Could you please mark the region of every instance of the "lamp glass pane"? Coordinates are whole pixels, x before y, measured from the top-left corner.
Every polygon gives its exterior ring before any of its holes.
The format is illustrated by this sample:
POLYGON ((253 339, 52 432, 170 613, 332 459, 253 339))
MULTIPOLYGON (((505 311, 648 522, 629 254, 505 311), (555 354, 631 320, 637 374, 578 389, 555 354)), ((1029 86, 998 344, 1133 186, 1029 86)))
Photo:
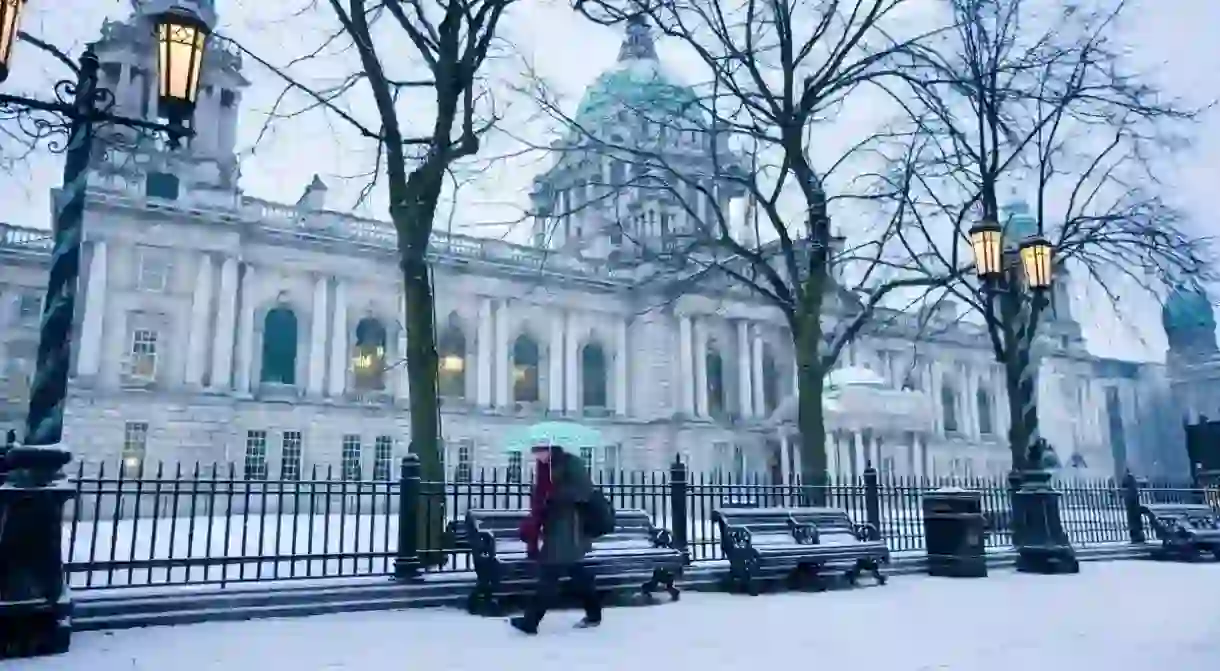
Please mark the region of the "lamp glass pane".
POLYGON ((158 26, 158 62, 161 69, 159 76, 159 95, 164 99, 194 104, 198 91, 198 78, 204 47, 205 33, 193 25, 181 23, 167 22, 158 26))
POLYGON ((1021 248, 1021 255, 1023 268, 1028 286, 1033 289, 1047 289, 1051 283, 1052 250, 1050 244, 1045 241, 1032 241, 1021 248))
POLYGON ((7 74, 9 61, 18 30, 19 24, 19 18, 26 0, 0 0, 0 74, 7 74))
POLYGON ((977 273, 981 276, 993 276, 1000 273, 1001 231, 992 227, 979 227, 971 232, 971 241, 977 273))

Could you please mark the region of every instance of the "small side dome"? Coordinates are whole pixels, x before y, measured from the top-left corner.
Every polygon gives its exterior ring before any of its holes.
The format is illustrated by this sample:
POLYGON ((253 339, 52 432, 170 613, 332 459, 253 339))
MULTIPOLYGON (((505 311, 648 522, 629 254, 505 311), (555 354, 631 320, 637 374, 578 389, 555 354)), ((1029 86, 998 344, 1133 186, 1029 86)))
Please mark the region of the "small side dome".
POLYGON ((1210 298, 1202 288, 1196 285, 1179 284, 1166 299, 1162 308, 1162 321, 1171 349, 1183 351, 1217 350, 1216 337, 1217 323, 1210 298))

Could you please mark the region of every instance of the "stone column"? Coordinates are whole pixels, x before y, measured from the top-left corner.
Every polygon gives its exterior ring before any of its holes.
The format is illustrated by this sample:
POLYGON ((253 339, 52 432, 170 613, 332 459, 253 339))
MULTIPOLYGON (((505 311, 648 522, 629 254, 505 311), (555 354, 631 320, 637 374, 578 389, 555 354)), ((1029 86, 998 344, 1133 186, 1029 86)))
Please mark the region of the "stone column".
POLYGON ((853 431, 852 433, 854 448, 854 462, 856 466, 855 472, 858 476, 862 476, 864 471, 867 466, 867 456, 866 447, 862 431, 853 431))
POLYGON ((826 431, 824 439, 824 446, 827 456, 827 471, 832 478, 836 477, 839 473, 839 459, 837 439, 836 435, 830 431, 826 431))
POLYGON ((754 408, 753 397, 754 391, 751 379, 753 370, 752 361, 753 350, 750 339, 750 324, 744 320, 739 320, 736 324, 737 348, 737 358, 738 368, 737 373, 739 404, 739 411, 742 417, 750 417, 754 415, 754 408))
POLYGON ((233 360, 238 284, 238 260, 234 257, 227 257, 222 266, 218 302, 218 313, 212 355, 211 388, 218 391, 229 390, 232 385, 233 360))
POLYGON ((692 322, 689 316, 680 316, 678 333, 679 339, 678 368, 678 402, 680 412, 690 416, 694 416, 694 379, 692 341, 692 322))
POLYGON ((568 312, 564 353, 565 383, 565 389, 566 395, 565 408, 568 413, 574 415, 580 413, 579 358, 579 344, 575 336, 577 328, 577 316, 568 312))
POLYGON ((511 360, 509 346, 508 300, 503 300, 498 302, 494 320, 495 340, 495 352, 494 356, 495 374, 495 404, 502 407, 511 405, 513 400, 510 374, 511 360))
POLYGON ((493 381, 494 338, 493 329, 493 307, 491 298, 484 297, 480 299, 478 310, 478 319, 476 335, 476 350, 474 363, 476 367, 476 404, 480 407, 489 407, 493 405, 492 385, 493 381))
POLYGON ((308 367, 307 392, 312 397, 318 398, 324 396, 324 385, 326 369, 326 347, 328 316, 328 277, 320 276, 315 279, 310 330, 309 363, 308 367))
MULTIPOLYGON (((752 353, 751 366, 753 414, 757 417, 764 417, 768 414, 766 404, 763 360, 764 362, 764 344, 758 325, 754 325, 751 341, 752 353)), ((776 399, 777 404, 784 399, 776 399)))
POLYGON ((239 393, 249 394, 251 390, 251 381, 254 373, 253 368, 255 306, 252 294, 255 277, 255 272, 252 265, 246 263, 241 282, 241 311, 238 329, 239 346, 236 368, 236 388, 239 393))
POLYGON ((792 476, 790 464, 791 460, 791 451, 793 447, 789 436, 786 431, 781 434, 781 450, 780 454, 781 466, 781 476, 785 485, 792 481, 792 476))
POLYGON ((197 274, 193 291, 188 341, 188 349, 184 381, 187 385, 196 386, 201 384, 207 365, 207 340, 210 334, 208 330, 211 307, 213 276, 213 267, 210 255, 204 252, 199 255, 197 274))
POLYGON ((103 338, 108 278, 107 247, 105 242, 99 241, 92 244, 93 251, 88 270, 84 312, 77 356, 77 374, 84 376, 96 376, 100 368, 101 342, 103 338))
POLYGON ((334 306, 331 325, 331 346, 328 396, 339 398, 346 393, 347 375, 349 363, 348 330, 348 313, 346 285, 342 279, 336 279, 334 290, 334 306))
POLYGON ((628 398, 629 374, 629 364, 628 355, 629 349, 628 324, 625 317, 621 317, 617 325, 614 384, 614 403, 616 414, 623 416, 629 415, 628 398))
POLYGON ((564 393, 564 363, 565 322, 563 312, 555 311, 551 317, 551 330, 550 341, 547 352, 548 376, 548 407, 551 412, 562 415, 565 406, 564 393))
POLYGON ((709 414, 707 380, 707 363, 708 341, 705 322, 701 319, 694 319, 693 323, 694 339, 694 357, 695 415, 706 418, 709 414))

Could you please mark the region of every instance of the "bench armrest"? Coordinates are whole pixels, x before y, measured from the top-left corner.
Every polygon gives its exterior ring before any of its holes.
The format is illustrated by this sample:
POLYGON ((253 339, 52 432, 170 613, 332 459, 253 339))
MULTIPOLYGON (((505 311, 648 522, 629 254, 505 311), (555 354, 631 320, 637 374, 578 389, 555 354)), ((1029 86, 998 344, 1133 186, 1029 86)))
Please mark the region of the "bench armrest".
POLYGON ((741 526, 731 525, 725 524, 722 533, 722 543, 726 551, 741 551, 750 549, 752 546, 752 535, 748 528, 741 526))
POLYGON ((818 530, 816 526, 812 524, 794 524, 791 530, 794 538, 798 544, 804 544, 813 545, 821 543, 818 530))
POLYGON ((655 547, 662 548, 673 548, 673 539, 670 531, 663 529, 654 527, 649 530, 650 538, 655 547))
POLYGON ((857 538, 861 541, 879 541, 883 539, 880 531, 877 527, 870 523, 857 523, 853 525, 853 530, 857 538))
POLYGON ((490 531, 484 530, 478 530, 471 545, 472 555, 475 560, 484 559, 491 559, 495 557, 496 553, 496 542, 494 534, 490 531))

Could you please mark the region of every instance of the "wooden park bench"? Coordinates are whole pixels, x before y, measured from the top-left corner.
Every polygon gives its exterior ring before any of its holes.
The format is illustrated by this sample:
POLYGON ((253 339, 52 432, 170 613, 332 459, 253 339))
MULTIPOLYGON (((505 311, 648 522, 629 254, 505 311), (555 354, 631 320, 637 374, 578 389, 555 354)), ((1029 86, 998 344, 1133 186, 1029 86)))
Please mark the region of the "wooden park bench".
MULTIPOLYGON (((614 533, 595 539, 584 563, 592 570, 599 591, 637 590, 650 600, 655 591, 663 588, 674 601, 680 598, 680 592, 675 583, 685 566, 685 555, 673 547, 670 532, 654 527, 646 511, 629 509, 616 511, 616 529, 614 533)), ((469 510, 466 515, 467 537, 471 548, 477 583, 467 601, 467 610, 472 614, 498 614, 503 612, 503 600, 530 595, 536 584, 537 562, 527 557, 526 545, 519 537, 519 527, 529 514, 529 510, 469 510)))
POLYGON ((1140 506, 1141 516, 1147 521, 1155 537, 1161 541, 1160 555, 1187 561, 1197 560, 1204 552, 1209 552, 1220 561, 1220 514, 1206 504, 1161 503, 1140 506))
POLYGON ((844 510, 829 508, 756 508, 752 509, 718 509, 713 511, 713 520, 718 526, 723 551, 730 564, 728 580, 729 589, 755 595, 759 593, 759 580, 784 580, 798 584, 810 581, 822 589, 825 574, 840 570, 850 585, 855 585, 861 572, 868 571, 879 584, 885 584, 886 578, 881 572, 880 565, 889 561, 889 551, 876 528, 869 524, 854 524, 844 510))

